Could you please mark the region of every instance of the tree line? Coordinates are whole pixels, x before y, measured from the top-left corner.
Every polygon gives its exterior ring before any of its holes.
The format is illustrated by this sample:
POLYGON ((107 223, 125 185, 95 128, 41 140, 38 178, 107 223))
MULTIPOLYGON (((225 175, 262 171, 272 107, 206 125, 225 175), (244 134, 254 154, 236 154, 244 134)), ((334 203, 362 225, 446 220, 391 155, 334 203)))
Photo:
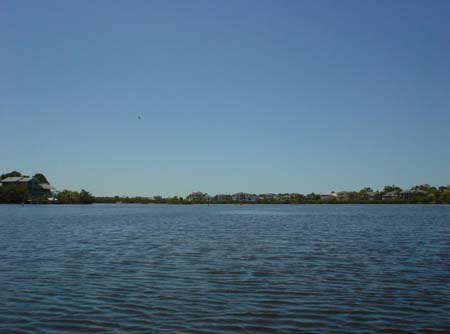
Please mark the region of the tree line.
POLYGON ((238 203, 275 204, 450 204, 450 185, 436 187, 425 184, 415 186, 405 192, 399 187, 395 185, 387 185, 380 191, 375 191, 369 187, 365 187, 358 191, 346 191, 344 195, 338 197, 338 192, 334 198, 322 199, 321 194, 311 193, 306 195, 294 193, 286 193, 274 194, 273 198, 269 199, 264 197, 264 194, 256 195, 256 201, 252 202, 244 201, 234 201, 231 195, 222 196, 208 197, 192 200, 178 196, 165 198, 160 196, 150 197, 144 197, 140 196, 134 197, 121 196, 105 197, 95 197, 94 201, 97 203, 124 203, 147 204, 157 203, 174 204, 234 204, 238 203), (393 193, 398 195, 398 197, 384 198, 387 193, 393 193))

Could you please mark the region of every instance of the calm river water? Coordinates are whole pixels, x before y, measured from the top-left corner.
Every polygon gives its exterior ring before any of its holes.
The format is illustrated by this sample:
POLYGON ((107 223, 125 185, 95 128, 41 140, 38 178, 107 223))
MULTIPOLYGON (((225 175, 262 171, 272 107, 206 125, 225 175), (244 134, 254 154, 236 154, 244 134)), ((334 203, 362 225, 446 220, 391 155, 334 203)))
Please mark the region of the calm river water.
POLYGON ((253 333, 450 333, 450 206, 351 205, 214 205, 208 206, 136 205, 30 206, 0 206, 0 333, 253 333))

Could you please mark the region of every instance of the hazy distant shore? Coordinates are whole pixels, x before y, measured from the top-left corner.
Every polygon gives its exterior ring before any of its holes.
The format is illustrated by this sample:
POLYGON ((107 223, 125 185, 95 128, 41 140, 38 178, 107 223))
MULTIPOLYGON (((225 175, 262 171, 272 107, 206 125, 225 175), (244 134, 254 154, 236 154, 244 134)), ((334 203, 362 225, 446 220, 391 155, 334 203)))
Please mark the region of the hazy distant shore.
POLYGON ((407 189, 403 189, 395 185, 386 185, 380 190, 374 190, 370 187, 365 187, 359 190, 303 194, 299 193, 251 193, 241 192, 230 194, 218 194, 213 196, 199 191, 191 193, 185 197, 177 196, 168 197, 158 196, 147 197, 143 196, 93 196, 90 192, 83 189, 76 191, 65 190, 59 191, 51 185, 46 176, 41 173, 37 173, 32 176, 24 175, 16 170, 0 175, 0 204, 81 204, 104 203, 175 204, 306 204, 450 204, 450 185, 444 186, 434 186, 427 184, 417 185, 407 189))

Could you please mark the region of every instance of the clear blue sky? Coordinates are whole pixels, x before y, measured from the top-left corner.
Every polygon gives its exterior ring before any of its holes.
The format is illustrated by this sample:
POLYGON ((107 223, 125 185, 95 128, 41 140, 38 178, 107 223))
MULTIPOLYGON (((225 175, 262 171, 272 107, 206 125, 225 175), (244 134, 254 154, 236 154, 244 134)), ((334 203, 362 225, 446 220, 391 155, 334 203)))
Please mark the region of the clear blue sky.
POLYGON ((43 171, 57 188, 86 189, 97 195, 182 195, 199 190, 211 193, 250 192, 311 192, 358 189, 365 186, 377 188, 393 183, 405 187, 423 183, 450 184, 450 1, 375 0, 311 1, 33 1, 2 0, 0 4, 0 103, 1 145, 0 173, 16 169, 29 174, 43 171))

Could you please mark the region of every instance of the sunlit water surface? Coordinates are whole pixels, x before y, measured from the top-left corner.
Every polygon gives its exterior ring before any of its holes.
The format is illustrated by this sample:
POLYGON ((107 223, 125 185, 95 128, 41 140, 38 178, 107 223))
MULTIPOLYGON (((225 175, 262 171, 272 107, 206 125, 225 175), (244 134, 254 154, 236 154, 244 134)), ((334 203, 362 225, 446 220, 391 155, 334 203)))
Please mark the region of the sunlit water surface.
POLYGON ((450 206, 344 205, 251 205, 181 206, 157 205, 27 206, 4 206, 0 207, 0 333, 304 333, 450 333, 450 206))

